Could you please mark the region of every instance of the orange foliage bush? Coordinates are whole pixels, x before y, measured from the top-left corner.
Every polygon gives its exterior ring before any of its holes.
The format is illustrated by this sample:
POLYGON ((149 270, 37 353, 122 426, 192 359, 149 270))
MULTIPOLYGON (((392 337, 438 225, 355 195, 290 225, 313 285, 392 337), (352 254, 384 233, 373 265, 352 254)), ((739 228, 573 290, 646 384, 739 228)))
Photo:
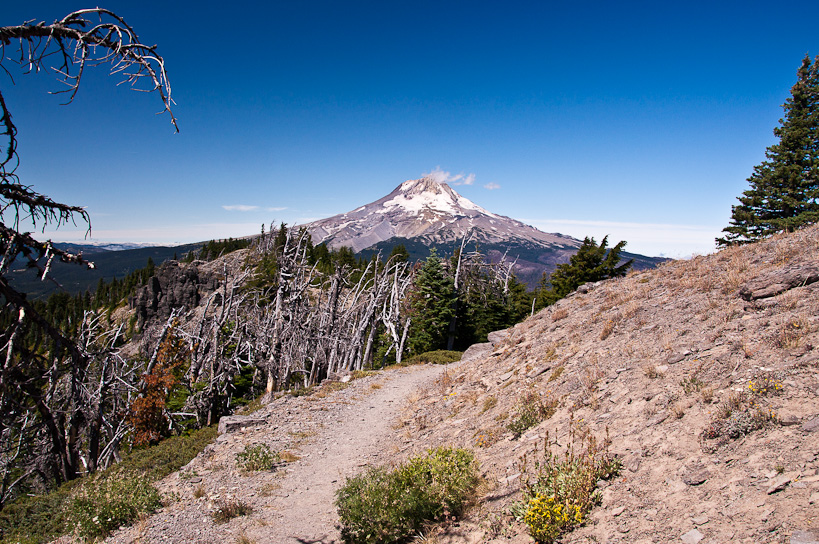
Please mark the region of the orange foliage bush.
POLYGON ((155 365, 150 373, 142 376, 142 387, 139 397, 133 401, 130 407, 128 419, 134 430, 133 445, 146 445, 157 441, 167 432, 169 420, 165 413, 168 398, 173 389, 179 382, 182 374, 189 361, 190 351, 183 339, 175 333, 173 327, 168 333, 159 348, 155 365))

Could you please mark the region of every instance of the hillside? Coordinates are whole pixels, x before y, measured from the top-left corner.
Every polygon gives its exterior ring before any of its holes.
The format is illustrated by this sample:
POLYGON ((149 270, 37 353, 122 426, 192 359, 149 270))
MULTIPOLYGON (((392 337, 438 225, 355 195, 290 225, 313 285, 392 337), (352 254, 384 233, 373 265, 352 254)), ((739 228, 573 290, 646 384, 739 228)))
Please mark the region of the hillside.
POLYGON ((304 505, 315 505, 323 518, 333 519, 332 493, 352 471, 371 465, 391 464, 435 445, 457 445, 475 450, 486 482, 485 494, 465 519, 436 531, 427 542, 530 542, 524 527, 507 514, 547 437, 552 451, 560 453, 583 436, 595 436, 623 461, 619 476, 599 485, 603 500, 581 527, 565 537, 564 542, 776 542, 807 543, 819 541, 816 514, 819 497, 819 341, 819 226, 806 230, 687 261, 668 262, 656 269, 590 285, 507 331, 491 335, 494 344, 473 347, 463 361, 439 372, 393 370, 352 382, 347 389, 327 381, 311 397, 283 397, 265 406, 249 429, 226 433, 179 474, 168 478, 162 488, 176 493, 174 502, 138 527, 116 536, 112 541, 129 542, 141 535, 162 535, 165 542, 228 541, 244 534, 254 542, 334 542, 339 534, 322 524, 313 534, 291 532, 304 505), (250 477, 236 473, 233 458, 245 445, 262 442, 302 457, 272 472, 250 477), (554 400, 554 415, 517 437, 506 429, 526 393, 537 393, 546 404, 554 400), (256 511, 217 527, 208 516, 221 496, 251 500, 256 511), (380 405, 382 385, 404 384, 380 405), (377 421, 386 425, 377 437, 368 430, 377 421), (427 376, 419 381, 401 376, 427 376), (194 498, 199 485, 205 495, 194 498), (395 405, 404 407, 397 419, 395 405))
POLYGON ((93 269, 60 262, 53 263, 52 276, 58 280, 59 286, 51 281, 40 281, 37 269, 14 269, 10 276, 12 285, 32 298, 41 298, 63 289, 72 295, 95 290, 100 279, 110 282, 113 278, 122 279, 133 271, 145 267, 149 257, 158 265, 176 256, 181 257, 190 251, 200 249, 203 243, 196 243, 177 246, 157 246, 120 250, 107 250, 92 246, 56 244, 67 251, 82 252, 96 265, 93 269))

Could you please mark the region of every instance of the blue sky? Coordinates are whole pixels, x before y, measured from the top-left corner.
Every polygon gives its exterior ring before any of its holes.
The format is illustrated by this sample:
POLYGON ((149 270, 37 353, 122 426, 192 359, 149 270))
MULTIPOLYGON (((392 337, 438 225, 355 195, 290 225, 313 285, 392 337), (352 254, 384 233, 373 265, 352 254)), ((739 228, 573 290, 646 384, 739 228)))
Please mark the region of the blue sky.
MULTIPOLYGON (((59 85, 50 74, 24 74, 6 61, 15 82, 0 74, 0 86, 19 130, 20 180, 57 200, 86 207, 91 215, 93 240, 179 243, 255 233, 272 222, 299 223, 345 212, 384 196, 402 182, 437 170, 475 180, 453 188, 492 212, 514 217, 549 232, 628 240, 628 251, 677 257, 710 252, 754 166, 763 160, 803 56, 819 54, 819 2, 424 2, 290 2, 113 0, 99 4, 126 18, 146 43, 157 44, 167 63, 181 132, 175 135, 157 96, 130 91, 102 67, 89 74, 71 106, 46 93, 59 85)), ((51 21, 85 5, 69 1, 8 2, 0 11, 0 26, 32 19, 51 21)), ((70 226, 45 233, 57 240, 81 239, 84 230, 70 226)))

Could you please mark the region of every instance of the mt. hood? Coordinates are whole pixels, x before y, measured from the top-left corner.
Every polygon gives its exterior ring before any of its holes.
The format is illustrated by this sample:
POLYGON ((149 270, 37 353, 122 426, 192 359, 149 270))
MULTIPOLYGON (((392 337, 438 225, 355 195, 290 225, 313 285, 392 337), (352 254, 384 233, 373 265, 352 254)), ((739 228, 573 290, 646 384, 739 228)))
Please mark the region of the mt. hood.
POLYGON ((428 176, 420 179, 406 181, 385 197, 350 212, 314 222, 306 225, 315 243, 325 242, 331 249, 346 245, 357 252, 392 238, 418 239, 426 245, 434 245, 458 242, 472 231, 472 240, 485 244, 509 243, 527 243, 545 247, 575 249, 580 246, 581 241, 559 234, 547 234, 519 221, 489 212, 456 192, 445 183, 438 182, 428 176))
MULTIPOLYGON (((392 246, 402 243, 417 257, 428 248, 437 247, 450 255, 466 236, 471 249, 476 242, 484 254, 497 261, 506 253, 509 259, 516 261, 515 270, 519 279, 533 287, 545 272, 551 273, 558 264, 567 262, 582 244, 580 240, 564 235, 546 233, 514 219, 492 213, 459 194, 446 184, 429 177, 405 181, 385 197, 349 212, 313 222, 305 225, 315 244, 325 243, 331 248, 350 247, 356 252, 368 250, 389 252, 392 246)), ((664 260, 623 253, 624 258, 635 258, 634 268, 649 268, 664 260)))

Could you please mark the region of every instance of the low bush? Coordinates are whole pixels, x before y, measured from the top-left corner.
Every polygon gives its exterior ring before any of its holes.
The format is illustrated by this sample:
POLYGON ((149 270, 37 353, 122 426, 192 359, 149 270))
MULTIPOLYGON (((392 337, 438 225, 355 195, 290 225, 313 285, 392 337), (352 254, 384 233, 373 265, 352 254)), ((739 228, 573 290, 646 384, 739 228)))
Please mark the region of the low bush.
MULTIPOLYGON (((726 439, 736 439, 764 427, 777 421, 775 413, 769 408, 759 403, 753 398, 743 392, 732 395, 718 407, 711 422, 706 427, 701 434, 701 438, 711 440, 719 438, 726 439)), ((779 390, 774 385, 770 385, 772 393, 754 391, 753 381, 750 388, 754 395, 767 394, 773 394, 779 390)))
POLYGON ((557 399, 550 399, 544 400, 538 392, 531 390, 523 394, 519 399, 516 405, 514 414, 511 421, 507 425, 507 429, 513 433, 516 437, 522 434, 530 428, 551 417, 555 413, 558 403, 557 399))
POLYGON ((241 471, 250 472, 265 470, 269 470, 273 464, 280 460, 279 454, 270 450, 271 449, 265 444, 246 445, 242 452, 237 453, 235 457, 237 466, 241 471))
POLYGON ((617 475, 620 469, 620 460, 608 454, 604 447, 599 447, 595 439, 589 435, 582 437, 578 451, 574 449, 575 436, 573 431, 570 437, 570 445, 563 456, 554 455, 549 449, 548 434, 545 442, 542 458, 535 461, 530 470, 524 457, 522 471, 522 487, 523 499, 512 506, 512 514, 520 521, 527 525, 530 534, 537 542, 550 543, 585 522, 589 512, 601 499, 596 485, 599 480, 607 480, 617 475))
POLYGON ((371 544, 396 542, 418 533, 426 522, 439 520, 456 515, 460 512, 478 483, 477 467, 472 453, 464 449, 438 448, 413 458, 391 471, 384 468, 372 468, 360 475, 348 479, 336 495, 336 503, 342 525, 342 535, 345 541, 352 544, 371 544))
POLYGON ((112 530, 132 522, 142 515, 150 514, 161 506, 160 494, 152 484, 143 478, 134 477, 123 480, 105 479, 94 485, 86 485, 81 492, 71 500, 68 506, 68 518, 81 538, 88 539, 105 536, 112 530))
POLYGON ((434 364, 446 364, 459 361, 463 353, 458 351, 436 350, 414 355, 405 361, 409 365, 429 363, 434 364))
MULTIPOLYGON (((79 518, 77 508, 82 508, 82 503, 74 504, 74 498, 95 497, 115 485, 123 485, 127 488, 130 484, 121 482, 131 482, 138 479, 147 484, 158 480, 179 469, 185 465, 216 438, 216 425, 181 436, 171 437, 154 446, 137 448, 126 454, 120 463, 91 477, 74 480, 49 493, 28 497, 22 497, 7 505, 0 512, 0 543, 31 544, 49 542, 63 534, 71 532, 79 518)), ((119 524, 123 525, 135 521, 135 517, 119 524)))

